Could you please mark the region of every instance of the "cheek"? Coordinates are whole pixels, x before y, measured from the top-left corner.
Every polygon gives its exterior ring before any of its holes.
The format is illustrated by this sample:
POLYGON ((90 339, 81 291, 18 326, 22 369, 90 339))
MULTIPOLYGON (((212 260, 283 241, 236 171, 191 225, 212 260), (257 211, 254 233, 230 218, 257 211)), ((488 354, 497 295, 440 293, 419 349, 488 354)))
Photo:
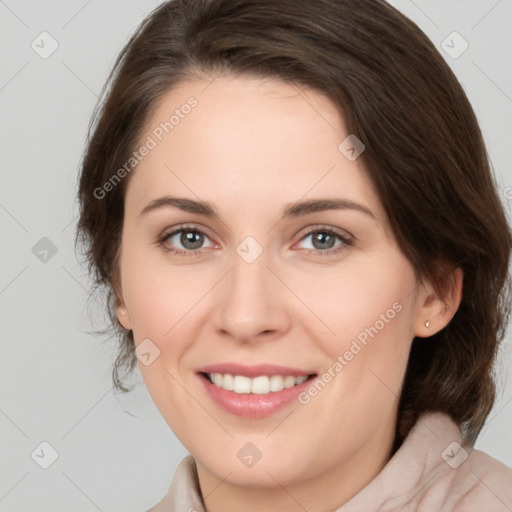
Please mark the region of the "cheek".
MULTIPOLYGON (((416 277, 409 263, 398 254, 393 254, 392 261, 376 258, 373 265, 361 265, 341 268, 335 277, 332 271, 323 278, 319 274, 302 280, 302 286, 298 293, 307 298, 307 304, 315 314, 314 322, 303 322, 304 328, 309 330, 311 340, 315 340, 326 357, 320 378, 326 383, 327 393, 332 401, 340 406, 339 411, 351 411, 355 417, 377 417, 391 407, 399 394, 411 344, 415 309, 415 295, 416 277)), ((316 396, 317 390, 312 390, 312 396, 304 396, 304 403, 316 396)), ((317 389, 323 389, 321 383, 317 389)))
POLYGON ((320 336, 326 352, 336 355, 350 349, 351 342, 355 340, 363 347, 369 344, 369 339, 386 338, 392 344, 407 344, 412 330, 412 318, 414 311, 414 289, 416 285, 416 279, 411 265, 399 254, 393 253, 386 258, 376 258, 371 262, 362 261, 352 265, 340 265, 338 269, 324 268, 314 273, 302 273, 300 279, 296 275, 294 289, 299 297, 303 297, 311 313, 309 327, 313 339, 320 336))
POLYGON ((149 340, 157 347, 158 356, 147 366, 140 358, 138 365, 146 386, 156 406, 163 413, 171 428, 179 430, 182 421, 180 412, 194 407, 189 397, 178 383, 182 381, 180 373, 184 355, 190 347, 194 338, 189 334, 191 323, 197 314, 199 300, 208 290, 207 279, 198 279, 177 267, 171 269, 168 265, 164 266, 138 259, 134 253, 133 258, 126 259, 124 291, 136 346, 149 340))
POLYGON ((158 357, 147 366, 139 359, 139 367, 146 386, 159 410, 169 412, 169 418, 181 417, 177 413, 186 406, 190 408, 193 404, 187 403, 190 399, 178 383, 182 378, 183 367, 187 365, 186 356, 197 338, 196 333, 204 321, 204 300, 222 275, 207 268, 200 270, 197 266, 170 265, 162 258, 144 259, 144 254, 134 249, 124 260, 122 269, 124 297, 129 314, 136 346, 148 338, 157 348, 158 357))
POLYGON ((128 255, 122 263, 122 284, 125 301, 129 313, 135 340, 139 341, 146 338, 164 341, 168 338, 173 336, 175 330, 188 320, 187 315, 191 314, 201 299, 213 285, 214 281, 213 277, 206 272, 199 273, 197 269, 182 265, 170 265, 165 263, 165 258, 161 257, 146 258, 142 251, 135 249, 131 252, 127 249, 128 255))

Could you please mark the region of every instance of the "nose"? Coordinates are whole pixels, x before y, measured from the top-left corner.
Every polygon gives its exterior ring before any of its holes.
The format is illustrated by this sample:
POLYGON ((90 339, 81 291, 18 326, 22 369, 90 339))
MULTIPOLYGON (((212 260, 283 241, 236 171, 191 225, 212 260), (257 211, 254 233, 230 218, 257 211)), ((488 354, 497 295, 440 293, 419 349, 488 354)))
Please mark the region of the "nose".
POLYGON ((232 268, 219 285, 215 299, 213 318, 215 328, 220 335, 228 336, 240 343, 249 343, 264 339, 269 340, 282 336, 291 326, 290 303, 290 293, 283 284, 276 276, 276 271, 270 269, 268 260, 265 252, 255 260, 249 263, 235 253, 232 268))

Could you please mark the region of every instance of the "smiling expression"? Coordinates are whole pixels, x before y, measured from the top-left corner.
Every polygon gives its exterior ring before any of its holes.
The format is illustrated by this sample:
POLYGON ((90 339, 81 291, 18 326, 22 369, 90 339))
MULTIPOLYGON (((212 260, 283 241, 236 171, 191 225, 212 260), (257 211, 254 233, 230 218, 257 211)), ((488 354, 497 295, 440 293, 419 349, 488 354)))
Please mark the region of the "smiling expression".
POLYGON ((133 171, 127 188, 120 260, 121 324, 133 332, 136 346, 148 339, 161 352, 150 365, 139 364, 147 388, 165 420, 195 458, 203 482, 225 479, 226 484, 268 487, 288 486, 329 476, 343 478, 357 490, 385 464, 393 438, 399 394, 413 337, 421 334, 427 290, 417 283, 414 270, 399 248, 378 197, 359 159, 349 160, 338 148, 348 135, 335 105, 322 94, 270 79, 222 76, 209 83, 199 78, 182 83, 164 96, 149 118, 139 140, 151 137, 156 143, 133 171), (193 96, 198 103, 167 132, 156 130, 193 96), (243 463, 243 448, 262 456, 251 468, 243 463))

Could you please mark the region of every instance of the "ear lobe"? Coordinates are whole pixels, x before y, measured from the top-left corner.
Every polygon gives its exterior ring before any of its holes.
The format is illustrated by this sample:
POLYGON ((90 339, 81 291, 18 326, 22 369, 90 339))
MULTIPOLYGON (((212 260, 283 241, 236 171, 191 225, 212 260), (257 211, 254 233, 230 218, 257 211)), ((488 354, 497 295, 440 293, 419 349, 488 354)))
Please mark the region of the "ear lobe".
POLYGON ((132 330, 131 322, 129 316, 128 311, 124 303, 122 298, 122 294, 118 288, 115 284, 113 287, 115 295, 115 303, 117 315, 117 320, 120 325, 124 328, 128 330, 132 330))
POLYGON ((457 311, 462 300, 463 278, 463 272, 461 268, 457 267, 442 278, 440 288, 441 295, 438 294, 431 282, 423 283, 424 292, 423 303, 419 307, 414 326, 414 335, 418 337, 429 337, 438 332, 448 325, 457 311))
POLYGON ((117 317, 118 321, 121 325, 123 327, 128 330, 132 329, 131 323, 128 312, 125 306, 118 306, 117 311, 117 317))

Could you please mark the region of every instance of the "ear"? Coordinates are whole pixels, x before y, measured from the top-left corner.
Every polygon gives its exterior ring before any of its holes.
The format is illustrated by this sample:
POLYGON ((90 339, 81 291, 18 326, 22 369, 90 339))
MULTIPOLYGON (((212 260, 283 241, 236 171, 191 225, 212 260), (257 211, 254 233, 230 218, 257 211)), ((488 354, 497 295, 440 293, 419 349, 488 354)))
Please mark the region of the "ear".
POLYGON ((448 325, 458 309, 462 298, 463 280, 463 273, 462 268, 458 267, 444 274, 441 279, 440 292, 440 296, 430 281, 425 281, 420 284, 421 291, 418 297, 418 305, 417 312, 414 323, 414 336, 421 337, 429 337, 438 332, 448 325))
POLYGON ((132 330, 132 327, 128 311, 124 303, 122 291, 120 284, 116 284, 118 285, 113 285, 115 296, 115 303, 117 318, 118 323, 124 328, 128 330, 132 330))

